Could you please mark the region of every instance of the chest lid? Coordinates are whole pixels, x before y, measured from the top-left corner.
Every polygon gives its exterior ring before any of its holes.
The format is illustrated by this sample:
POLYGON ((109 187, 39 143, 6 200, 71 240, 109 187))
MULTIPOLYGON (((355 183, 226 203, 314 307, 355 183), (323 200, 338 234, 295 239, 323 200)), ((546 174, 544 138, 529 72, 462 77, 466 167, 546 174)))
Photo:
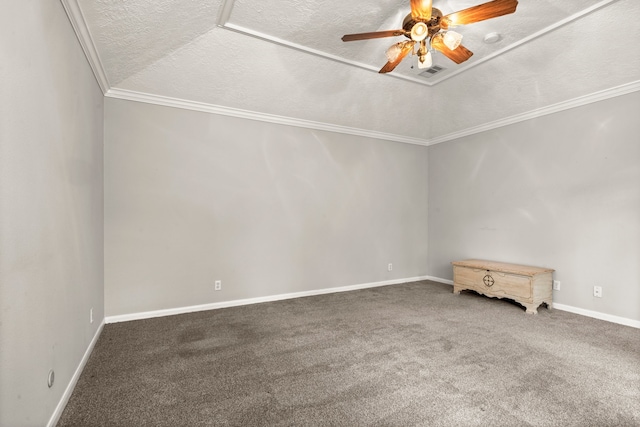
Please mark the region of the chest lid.
POLYGON ((469 260, 457 261, 452 262, 452 265, 477 269, 497 271, 514 274, 528 276, 533 276, 539 274, 556 271, 554 269, 539 267, 514 264, 493 261, 473 259, 467 259, 469 260))

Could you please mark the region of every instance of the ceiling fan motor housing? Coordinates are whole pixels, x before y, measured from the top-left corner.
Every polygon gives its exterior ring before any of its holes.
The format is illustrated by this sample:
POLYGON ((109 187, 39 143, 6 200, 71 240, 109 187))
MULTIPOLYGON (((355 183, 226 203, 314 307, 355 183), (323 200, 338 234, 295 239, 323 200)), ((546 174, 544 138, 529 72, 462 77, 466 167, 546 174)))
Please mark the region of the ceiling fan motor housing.
MULTIPOLYGON (((431 20, 427 21, 421 21, 426 23, 428 28, 429 34, 429 38, 435 34, 440 31, 440 22, 443 15, 441 11, 436 8, 432 8, 431 20)), ((404 19, 402 28, 407 32, 406 37, 411 38, 410 34, 412 29, 417 22, 412 16, 410 12, 404 19)))

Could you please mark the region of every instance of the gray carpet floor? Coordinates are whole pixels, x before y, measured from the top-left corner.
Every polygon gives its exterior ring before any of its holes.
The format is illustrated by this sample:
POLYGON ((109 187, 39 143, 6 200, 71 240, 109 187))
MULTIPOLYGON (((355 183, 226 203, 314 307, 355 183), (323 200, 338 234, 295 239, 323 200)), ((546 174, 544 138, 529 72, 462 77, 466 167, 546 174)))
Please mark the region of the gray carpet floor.
POLYGON ((522 307, 510 301, 487 298, 468 291, 455 296, 450 285, 426 281, 153 319, 106 325, 57 426, 558 426, 640 426, 640 330, 556 310, 540 309, 538 315, 526 315, 522 307))

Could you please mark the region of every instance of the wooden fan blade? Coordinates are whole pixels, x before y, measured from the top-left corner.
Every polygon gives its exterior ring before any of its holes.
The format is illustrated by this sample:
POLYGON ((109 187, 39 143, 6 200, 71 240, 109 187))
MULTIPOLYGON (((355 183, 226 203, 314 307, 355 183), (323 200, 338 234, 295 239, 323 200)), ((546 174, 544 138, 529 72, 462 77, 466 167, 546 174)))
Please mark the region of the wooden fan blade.
POLYGON ((423 21, 430 21, 432 13, 432 0, 411 0, 411 15, 414 20, 423 21))
POLYGON ((365 40, 369 39, 389 37, 396 36, 401 36, 406 34, 406 30, 387 30, 389 31, 369 32, 365 33, 349 34, 343 36, 342 41, 346 42, 350 41, 365 40))
POLYGON ((415 42, 411 41, 407 41, 403 43, 402 49, 400 53, 397 58, 393 61, 388 61, 385 65, 378 73, 387 73, 392 71, 413 49, 415 42))
POLYGON ((440 24, 442 28, 446 29, 452 26, 469 24, 505 15, 510 14, 515 12, 518 4, 518 0, 495 0, 482 4, 447 15, 443 17, 440 24))
POLYGON ((444 43, 442 34, 436 34, 432 39, 431 46, 435 49, 441 52, 450 59, 458 64, 464 62, 470 58, 474 54, 469 50, 460 44, 456 49, 453 50, 449 49, 444 43))

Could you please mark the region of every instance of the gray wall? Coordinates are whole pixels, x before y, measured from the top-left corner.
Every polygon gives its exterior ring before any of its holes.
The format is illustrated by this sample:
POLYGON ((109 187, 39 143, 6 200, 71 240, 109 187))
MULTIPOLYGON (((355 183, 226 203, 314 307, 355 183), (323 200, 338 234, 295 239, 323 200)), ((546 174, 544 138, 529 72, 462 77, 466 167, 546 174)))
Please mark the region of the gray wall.
POLYGON ((404 144, 286 126, 107 98, 105 102, 105 313, 110 316, 367 283, 425 275, 427 266, 427 147, 404 144), (215 279, 222 279, 223 291, 213 292, 215 279), (393 263, 393 271, 387 272, 387 263, 393 263))
POLYGON ((103 199, 102 186, 103 97, 60 2, 45 0, 3 2, 0 17, 0 426, 46 426, 98 328, 103 317, 103 199), (55 384, 50 390, 47 386, 48 369, 55 369, 55 384), (89 311, 92 306, 96 322, 89 324, 89 311))
POLYGON ((640 321, 640 119, 640 91, 630 94, 429 147, 429 275, 452 280, 451 261, 468 258, 490 259, 555 268, 555 279, 562 282, 561 291, 554 291, 554 302, 640 321), (603 298, 593 298, 593 285, 603 286, 603 298))

